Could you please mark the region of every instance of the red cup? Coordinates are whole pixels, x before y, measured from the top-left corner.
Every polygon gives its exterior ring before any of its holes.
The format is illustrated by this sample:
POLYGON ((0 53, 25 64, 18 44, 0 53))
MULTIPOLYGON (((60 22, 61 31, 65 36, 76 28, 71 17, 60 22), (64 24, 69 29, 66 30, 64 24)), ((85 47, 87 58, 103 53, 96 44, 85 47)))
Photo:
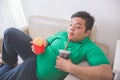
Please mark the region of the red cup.
POLYGON ((39 46, 35 44, 33 44, 33 47, 35 51, 35 54, 40 54, 44 52, 45 50, 44 44, 43 44, 40 46, 39 46))

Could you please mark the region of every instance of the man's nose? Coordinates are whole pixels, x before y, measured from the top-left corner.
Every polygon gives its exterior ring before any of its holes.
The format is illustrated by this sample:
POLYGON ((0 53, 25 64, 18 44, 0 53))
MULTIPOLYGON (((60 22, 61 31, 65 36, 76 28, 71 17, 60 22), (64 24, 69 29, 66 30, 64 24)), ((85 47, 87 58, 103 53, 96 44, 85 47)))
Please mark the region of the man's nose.
POLYGON ((73 24, 70 28, 70 30, 75 31, 75 28, 73 24))

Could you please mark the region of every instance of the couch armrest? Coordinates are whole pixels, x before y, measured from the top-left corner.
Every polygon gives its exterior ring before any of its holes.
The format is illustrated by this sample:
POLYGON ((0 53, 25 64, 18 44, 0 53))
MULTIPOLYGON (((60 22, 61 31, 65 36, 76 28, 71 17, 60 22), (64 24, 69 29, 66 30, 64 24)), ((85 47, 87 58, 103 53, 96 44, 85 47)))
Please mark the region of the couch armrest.
POLYGON ((118 71, 114 71, 113 74, 114 74, 113 79, 114 80, 120 80, 120 72, 118 71))
POLYGON ((94 42, 102 49, 106 56, 108 56, 108 52, 109 48, 107 45, 97 42, 94 42))

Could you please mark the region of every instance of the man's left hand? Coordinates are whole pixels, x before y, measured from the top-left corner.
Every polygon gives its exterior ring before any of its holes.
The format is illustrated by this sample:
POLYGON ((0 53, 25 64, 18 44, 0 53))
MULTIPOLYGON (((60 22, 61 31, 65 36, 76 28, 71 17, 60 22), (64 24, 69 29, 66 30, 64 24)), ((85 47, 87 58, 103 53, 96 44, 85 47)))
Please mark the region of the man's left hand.
POLYGON ((59 56, 57 56, 56 62, 56 66, 55 67, 66 72, 69 72, 70 69, 73 64, 70 59, 66 59, 62 58, 59 56))

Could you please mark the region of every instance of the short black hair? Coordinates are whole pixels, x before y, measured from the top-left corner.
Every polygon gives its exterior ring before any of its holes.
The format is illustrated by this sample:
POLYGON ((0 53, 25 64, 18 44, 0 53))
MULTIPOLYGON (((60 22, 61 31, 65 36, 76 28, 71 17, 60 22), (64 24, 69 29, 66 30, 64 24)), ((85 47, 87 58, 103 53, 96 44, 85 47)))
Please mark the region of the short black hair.
POLYGON ((91 30, 94 24, 95 19, 93 19, 95 18, 88 13, 89 12, 84 11, 80 11, 78 12, 77 12, 71 16, 71 19, 75 17, 79 17, 85 20, 86 22, 85 26, 86 24, 86 31, 89 30, 91 30))

